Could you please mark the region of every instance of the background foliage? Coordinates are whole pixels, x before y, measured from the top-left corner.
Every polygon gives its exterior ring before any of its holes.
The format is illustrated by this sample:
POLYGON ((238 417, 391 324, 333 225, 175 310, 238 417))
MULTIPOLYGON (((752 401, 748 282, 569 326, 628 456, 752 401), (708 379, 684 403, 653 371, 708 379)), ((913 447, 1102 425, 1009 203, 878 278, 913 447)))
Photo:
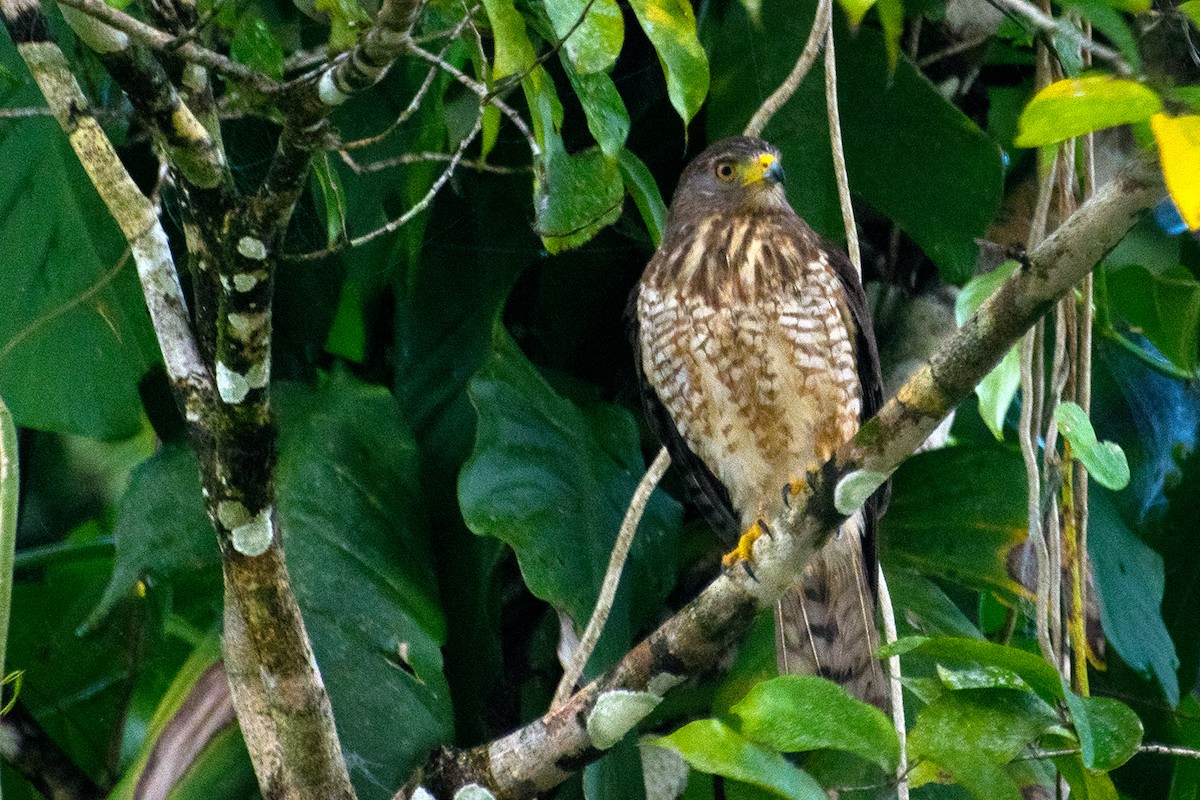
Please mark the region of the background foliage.
MULTIPOLYGON (((397 167, 362 174, 335 151, 322 158, 288 235, 289 258, 277 279, 273 388, 279 427, 279 508, 289 565, 360 798, 388 798, 434 745, 480 743, 544 712, 557 677, 558 611, 585 623, 626 503, 656 446, 642 421, 622 318, 627 296, 662 231, 664 201, 686 160, 711 140, 737 132, 790 69, 816 12, 810 1, 486 0, 479 6, 432 0, 421 14, 422 45, 506 97, 529 122, 540 158, 514 126, 445 73, 412 57, 334 115, 343 142, 384 131, 430 80, 416 112, 377 143, 350 152, 358 165, 405 157, 397 167), (351 249, 342 245, 419 204, 453 151, 477 123, 480 137, 433 204, 396 232, 351 249)), ((1138 226, 1098 271, 1093 427, 1127 453, 1132 479, 1122 492, 1092 487, 1090 542, 1108 656, 1090 698, 1074 697, 1035 656, 1028 593, 1008 571, 1025 537, 1025 475, 1013 435, 1013 363, 957 415, 949 447, 914 457, 899 470, 880 548, 901 621, 907 684, 916 795, 1006 797, 1050 774, 1029 748, 1079 750, 1054 761, 1078 793, 1143 798, 1194 797, 1200 777, 1194 762, 1134 752, 1142 725, 1148 741, 1200 746, 1200 710, 1193 695, 1200 655, 1200 576, 1190 543, 1200 524, 1197 365, 1200 247, 1167 212, 1138 226), (1007 610, 1016 612, 1013 649, 985 643, 1003 629, 1007 610)), ((21 429, 21 515, 9 663, 25 673, 19 700, 100 786, 126 797, 218 654, 221 583, 217 551, 129 258, 51 118, 0 120, 0 225, 6 253, 0 302, 0 390, 21 429)), ((836 10, 837 69, 847 163, 885 359, 898 365, 949 312, 935 301, 979 271, 976 239, 1023 242, 1037 176, 1032 150, 1015 146, 1020 112, 1033 93, 1033 37, 1016 22, 970 0, 888 1, 851 28, 836 10)), ((899 747, 885 722, 819 680, 770 681, 773 642, 765 619, 724 672, 673 694, 642 727, 692 764, 687 797, 713 797, 713 773, 727 776, 728 797, 815 797, 823 786, 883 791, 899 747)), ((1031 147, 1120 121, 1135 127, 1102 140, 1106 158, 1152 140, 1151 113, 1195 111, 1197 72, 1185 10, 1095 1, 1070 4, 1146 75, 1151 101, 1104 84, 1091 110, 1030 107, 1019 134, 1031 147)), ((670 476, 643 520, 614 614, 588 672, 601 671, 716 572, 719 547, 670 476)), ((213 9, 211 40, 270 75, 294 75, 303 54, 350 43, 365 17, 354 2, 316 4, 329 25, 276 0, 228 0, 213 9)), ((824 235, 842 240, 819 67, 763 134, 783 150, 792 204, 824 235)), ((257 789, 235 724, 193 742, 196 755, 170 797, 254 797, 257 789)), ((146 135, 93 55, 73 44, 72 63, 135 176, 152 186, 156 164, 146 135)), ((278 131, 247 96, 226 87, 223 136, 240 182, 258 181, 278 131)), ((635 798, 644 792, 637 744, 631 737, 556 795, 635 798)), ((6 109, 42 105, 13 47, 0 42, 0 97, 6 109)), ((11 797, 33 796, 27 784, 6 769, 3 784, 11 797)), ((177 225, 176 197, 164 187, 164 218, 177 225)))

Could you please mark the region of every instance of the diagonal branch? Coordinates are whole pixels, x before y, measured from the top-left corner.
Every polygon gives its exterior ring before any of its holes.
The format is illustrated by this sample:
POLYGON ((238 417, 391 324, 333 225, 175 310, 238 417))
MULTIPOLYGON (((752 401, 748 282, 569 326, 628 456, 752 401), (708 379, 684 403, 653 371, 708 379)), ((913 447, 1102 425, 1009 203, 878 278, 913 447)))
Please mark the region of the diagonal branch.
POLYGON ((754 551, 756 581, 740 570, 719 576, 689 604, 625 656, 619 664, 545 716, 500 739, 466 751, 440 750, 395 797, 399 800, 421 796, 421 789, 447 799, 467 784, 479 784, 501 800, 528 799, 555 786, 620 740, 668 689, 707 669, 740 640, 761 608, 770 607, 820 544, 923 442, 945 416, 965 398, 1020 337, 1091 269, 1125 234, 1142 212, 1165 195, 1158 173, 1141 162, 1097 193, 1032 254, 1027 268, 1017 271, 859 433, 810 479, 805 500, 771 523, 772 530, 791 534, 759 538, 754 551))

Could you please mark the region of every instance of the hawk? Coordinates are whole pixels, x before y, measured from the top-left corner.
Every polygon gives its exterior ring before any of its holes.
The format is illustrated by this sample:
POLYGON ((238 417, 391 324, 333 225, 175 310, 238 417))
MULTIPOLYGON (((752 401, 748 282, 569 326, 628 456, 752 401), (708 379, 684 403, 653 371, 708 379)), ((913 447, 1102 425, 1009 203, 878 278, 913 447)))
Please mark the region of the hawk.
MULTIPOLYGON (((735 137, 714 143, 685 168, 671 206, 661 245, 649 263, 631 299, 634 346, 647 412, 698 506, 717 530, 735 540, 744 531, 751 542, 783 508, 790 488, 830 458, 881 405, 881 378, 865 296, 855 270, 844 254, 822 240, 789 206, 783 188, 784 175, 778 150, 758 137, 735 137)), ((879 504, 878 496, 821 549, 775 608, 777 657, 780 672, 817 674, 836 680, 861 699, 886 707, 885 681, 875 652, 878 640, 874 614, 874 556, 871 539, 879 504)), ((743 546, 725 558, 736 561, 743 546)))

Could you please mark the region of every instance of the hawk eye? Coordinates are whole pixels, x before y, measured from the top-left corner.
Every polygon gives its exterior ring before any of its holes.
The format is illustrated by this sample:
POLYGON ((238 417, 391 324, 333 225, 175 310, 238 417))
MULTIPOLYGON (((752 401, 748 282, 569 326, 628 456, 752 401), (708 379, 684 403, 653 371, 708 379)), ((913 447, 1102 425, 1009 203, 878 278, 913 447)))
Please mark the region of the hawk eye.
POLYGON ((723 180, 728 180, 732 178, 734 173, 734 167, 728 162, 719 162, 716 166, 715 170, 717 177, 723 180))

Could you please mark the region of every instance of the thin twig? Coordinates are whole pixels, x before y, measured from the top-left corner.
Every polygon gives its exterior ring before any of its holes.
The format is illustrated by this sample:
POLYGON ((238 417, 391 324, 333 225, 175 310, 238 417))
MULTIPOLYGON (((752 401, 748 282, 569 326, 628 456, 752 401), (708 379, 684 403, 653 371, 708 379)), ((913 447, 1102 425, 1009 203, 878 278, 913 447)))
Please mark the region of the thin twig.
POLYGON ((10 617, 17 530, 19 469, 16 429, 12 414, 0 396, 0 681, 5 676, 6 650, 10 617))
POLYGON ((499 96, 491 93, 485 85, 475 80, 448 62, 416 45, 412 45, 409 49, 412 54, 441 68, 474 93, 483 101, 497 107, 505 117, 509 119, 527 141, 534 159, 538 159, 542 152, 531 130, 518 113, 499 96))
POLYGON ((826 27, 825 68, 825 86, 826 108, 832 151, 832 159, 837 182, 839 201, 844 224, 848 255, 861 281, 862 275, 861 256, 849 187, 841 130, 837 93, 835 46, 832 25, 826 27))
MULTIPOLYGON (((1056 34, 1060 34, 1065 31, 1053 17, 1026 0, 987 0, 992 4, 1009 15, 1019 17, 1029 24, 1035 31, 1049 38, 1053 38, 1056 34)), ((1119 53, 1097 42, 1085 39, 1080 33, 1076 43, 1085 51, 1110 64, 1115 71, 1123 75, 1131 74, 1132 70, 1129 65, 1119 53)))
MULTIPOLYGON (((909 768, 906 747, 906 724, 904 710, 901 664, 899 654, 887 657, 887 668, 890 692, 892 719, 899 743, 899 760, 896 768, 898 800, 909 800, 909 787, 907 776, 909 768)), ((877 568, 878 597, 883 621, 885 643, 891 644, 898 640, 898 636, 894 608, 883 569, 880 564, 877 568)))
POLYGON ((792 70, 784 81, 762 104, 752 117, 742 133, 747 136, 759 136, 771 119, 788 101, 794 94, 811 68, 831 26, 832 10, 832 0, 820 0, 817 5, 816 16, 804 47, 792 70))
MULTIPOLYGON (((368 174, 407 165, 430 162, 448 162, 454 159, 454 154, 438 152, 407 153, 391 158, 360 164, 346 151, 338 151, 343 161, 355 174, 368 174)), ((498 165, 478 159, 465 159, 459 160, 459 167, 472 169, 481 172, 502 175, 528 174, 532 169, 528 166, 508 166, 498 165)))
POLYGON ((628 554, 635 534, 651 495, 671 462, 667 449, 662 447, 639 483, 631 500, 617 536, 601 588, 591 617, 568 666, 565 670, 556 690, 551 707, 551 711, 563 704, 573 693, 608 619, 628 554))
POLYGON ((381 236, 395 231, 428 208, 436 195, 450 178, 461 161, 466 150, 482 128, 483 113, 480 106, 480 112, 472 129, 460 143, 455 153, 451 156, 445 169, 433 183, 422 199, 412 206, 399 217, 365 234, 323 249, 306 253, 286 256, 288 261, 309 261, 327 257, 342 250, 359 246, 381 236))

